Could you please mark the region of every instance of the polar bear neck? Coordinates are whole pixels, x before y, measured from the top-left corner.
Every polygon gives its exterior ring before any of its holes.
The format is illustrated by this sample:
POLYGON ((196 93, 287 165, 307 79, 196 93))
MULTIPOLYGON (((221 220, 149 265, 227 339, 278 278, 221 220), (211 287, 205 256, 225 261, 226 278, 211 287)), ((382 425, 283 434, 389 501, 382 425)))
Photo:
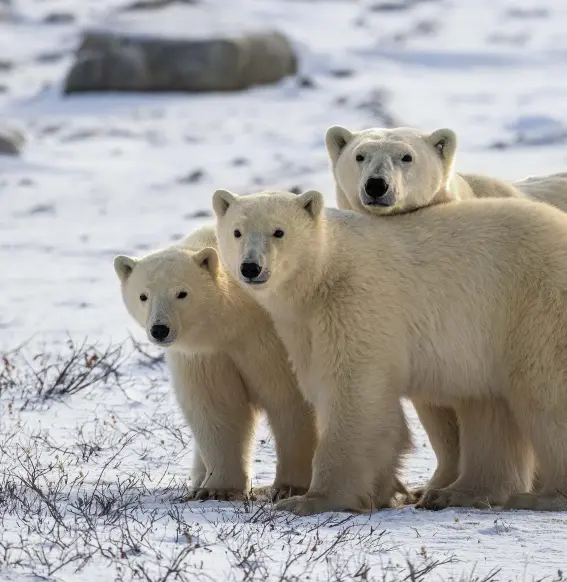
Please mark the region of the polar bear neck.
POLYGON ((270 294, 270 298, 266 302, 266 306, 270 311, 277 305, 277 309, 295 313, 308 311, 313 302, 318 302, 326 295, 338 275, 330 266, 328 262, 328 257, 336 243, 336 239, 332 221, 327 220, 327 214, 337 210, 326 208, 324 214, 318 218, 318 223, 314 230, 315 236, 306 249, 307 254, 302 259, 302 263, 308 266, 299 265, 294 274, 285 284, 285 293, 274 292, 270 294))

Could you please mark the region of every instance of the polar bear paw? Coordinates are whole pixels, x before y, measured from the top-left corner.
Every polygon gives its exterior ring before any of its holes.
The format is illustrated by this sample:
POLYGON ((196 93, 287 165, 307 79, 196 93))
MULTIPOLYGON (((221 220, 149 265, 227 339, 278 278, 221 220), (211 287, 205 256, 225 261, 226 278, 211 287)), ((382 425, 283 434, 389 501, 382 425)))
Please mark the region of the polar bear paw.
POLYGON ((548 511, 567 511, 567 495, 559 491, 557 494, 543 494, 519 493, 511 495, 502 508, 508 510, 512 509, 519 510, 548 511))
POLYGON ((440 510, 451 507, 467 507, 481 509, 489 509, 498 504, 490 495, 479 492, 473 492, 465 490, 456 490, 445 488, 447 489, 426 489, 416 505, 416 508, 432 510, 440 510))
POLYGON ((313 497, 305 495, 296 496, 281 500, 275 505, 276 509, 290 512, 299 515, 306 516, 320 513, 338 511, 349 511, 344 505, 325 497, 313 497))
POLYGON ((233 489, 199 487, 193 489, 184 497, 184 501, 191 501, 196 500, 203 501, 207 500, 230 501, 242 501, 250 498, 250 495, 241 490, 233 489))
POLYGON ((276 502, 296 496, 304 496, 307 492, 308 488, 304 487, 295 486, 290 484, 274 484, 271 489, 271 501, 276 502))

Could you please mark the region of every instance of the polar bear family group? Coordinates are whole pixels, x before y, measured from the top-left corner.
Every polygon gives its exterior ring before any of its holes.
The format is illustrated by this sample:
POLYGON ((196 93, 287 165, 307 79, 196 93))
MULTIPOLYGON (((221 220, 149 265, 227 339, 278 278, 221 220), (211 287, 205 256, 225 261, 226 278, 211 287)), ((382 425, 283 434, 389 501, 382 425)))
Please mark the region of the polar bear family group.
POLYGON ((312 190, 299 195, 271 191, 241 197, 220 189, 211 198, 217 223, 198 229, 181 242, 139 258, 117 256, 114 262, 126 308, 155 344, 166 348, 174 390, 195 438, 191 498, 240 499, 250 493, 252 444, 258 412, 265 412, 274 436, 278 464, 271 494, 277 508, 305 515, 332 510, 363 512, 407 502, 428 509, 462 506, 544 510, 567 510, 567 213, 567 174, 533 177, 512 184, 484 176, 455 173, 456 135, 446 128, 427 134, 410 128, 370 129, 354 133, 338 125, 327 130, 326 142, 335 181, 337 208, 325 208, 322 194, 312 190), (410 398, 433 446, 439 465, 427 485, 409 492, 399 476, 411 439, 400 399, 410 398))

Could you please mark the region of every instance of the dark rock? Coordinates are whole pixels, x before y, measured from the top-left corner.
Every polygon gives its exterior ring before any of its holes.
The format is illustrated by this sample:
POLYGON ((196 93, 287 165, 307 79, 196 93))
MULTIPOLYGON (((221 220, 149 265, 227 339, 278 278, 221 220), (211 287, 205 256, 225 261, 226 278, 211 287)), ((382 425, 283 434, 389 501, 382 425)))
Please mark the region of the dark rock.
POLYGON ((75 15, 69 12, 54 12, 47 15, 42 21, 46 24, 69 24, 75 22, 75 15))
POLYGON ((441 23, 436 21, 430 20, 423 20, 416 24, 413 30, 414 35, 428 36, 435 35, 439 31, 441 27, 441 23))
POLYGON ((235 166, 244 166, 248 164, 249 162, 246 158, 240 157, 239 157, 232 160, 232 165, 235 166))
POLYGON ((54 124, 50 124, 40 127, 38 131, 40 135, 44 136, 48 135, 52 135, 56 134, 64 128, 64 124, 60 123, 52 123, 54 124))
POLYGON ((61 51, 49 51, 38 54, 36 58, 36 62, 44 64, 48 64, 60 61, 66 56, 66 53, 61 51))
POLYGON ((176 3, 193 4, 197 4, 196 0, 137 0, 127 5, 121 10, 126 11, 149 10, 164 8, 176 3))
POLYGON ((33 206, 28 210, 27 215, 55 215, 55 207, 50 204, 38 204, 33 206))
POLYGON ((189 92, 241 90, 254 85, 273 83, 297 71, 296 55, 286 37, 276 32, 254 33, 212 38, 171 38, 161 35, 100 31, 86 33, 77 54, 77 59, 70 71, 65 82, 65 93, 92 91, 185 91, 189 92))
POLYGON ((297 82, 299 87, 304 88, 314 88, 316 85, 314 81, 311 77, 303 76, 298 78, 297 82))
POLYGON ((511 146, 505 142, 500 140, 494 142, 488 146, 488 149, 500 150, 504 150, 511 146))
POLYGON ((198 210, 192 213, 191 213, 184 215, 185 220, 186 219, 194 219, 211 217, 212 216, 212 212, 208 210, 198 210))
POLYGON ((407 10, 414 8, 417 4, 436 2, 440 0, 386 0, 386 1, 377 3, 370 6, 370 11, 381 12, 395 12, 407 10))
POLYGON ((196 183, 200 181, 205 177, 205 172, 202 170, 198 169, 183 177, 178 180, 181 183, 196 183))
POLYGON ((329 71, 330 75, 331 75, 337 78, 344 78, 351 77, 355 74, 353 70, 349 69, 334 69, 329 71))
POLYGON ((0 155, 19 155, 25 142, 23 134, 15 129, 0 125, 0 155))
POLYGON ((79 51, 77 60, 66 79, 65 88, 65 93, 110 90, 139 91, 149 90, 151 84, 143 52, 136 46, 121 45, 118 41, 116 45, 110 44, 103 50, 85 48, 79 51))

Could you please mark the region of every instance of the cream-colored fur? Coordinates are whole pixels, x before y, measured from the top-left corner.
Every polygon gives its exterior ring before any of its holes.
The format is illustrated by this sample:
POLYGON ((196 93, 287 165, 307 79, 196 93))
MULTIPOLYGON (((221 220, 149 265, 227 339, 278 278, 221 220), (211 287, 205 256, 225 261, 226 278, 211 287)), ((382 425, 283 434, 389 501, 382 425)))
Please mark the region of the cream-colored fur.
POLYGON ((379 215, 400 214, 437 203, 475 198, 510 197, 531 198, 552 204, 567 211, 567 173, 544 176, 531 177, 512 183, 477 174, 459 174, 454 171, 457 137, 453 131, 446 128, 427 133, 411 128, 400 127, 391 129, 375 128, 354 132, 340 126, 333 126, 326 131, 326 143, 336 184, 337 203, 340 208, 379 215), (381 189, 377 187, 377 180, 381 180, 381 189), (373 192, 382 196, 373 197, 373 192))
MULTIPOLYGON (((336 125, 327 131, 326 142, 336 183, 337 204, 339 208, 377 215, 398 214, 435 204, 472 198, 511 197, 530 198, 547 202, 567 212, 567 174, 532 177, 511 184, 487 176, 455 173, 454 168, 457 139, 453 130, 441 129, 429 134, 410 128, 381 129, 377 128, 354 132, 336 125), (371 177, 382 177, 389 186, 380 204, 367 195, 365 187, 371 177), (412 162, 402 160, 409 153, 412 162)), ((530 446, 520 435, 508 409, 499 401, 477 403, 473 408, 466 401, 459 406, 459 421, 453 408, 438 407, 422 399, 414 398, 413 403, 437 456, 438 466, 428 485, 415 491, 422 497, 418 507, 441 508, 451 505, 487 506, 505 497, 508 491, 523 488, 534 459, 522 449, 530 446), (474 443, 476 450, 465 444, 464 448, 472 454, 460 454, 459 442, 474 443), (529 464, 522 470, 517 471, 521 458, 529 464), (459 494, 437 491, 450 486, 459 494), (471 426, 472 434, 466 435, 465 426, 471 426)))
MULTIPOLYGON (((520 491, 508 499, 506 507, 546 510, 567 509, 567 356, 567 216, 548 205, 517 199, 489 199, 437 205, 382 222, 358 213, 323 208, 323 196, 314 190, 298 196, 287 193, 267 193, 242 197, 218 190, 213 196, 221 260, 254 298, 269 311, 293 361, 302 391, 315 408, 321 438, 314 457, 312 485, 306 495, 279 502, 278 507, 304 514, 333 510, 368 511, 374 499, 386 500, 392 491, 392 480, 383 480, 396 471, 406 443, 407 430, 399 398, 419 398, 444 407, 473 406, 487 398, 502 402, 509 410, 520 431, 535 446, 542 489, 536 496, 520 491), (240 275, 243 263, 253 261, 262 269, 255 279, 240 275)), ((486 455, 473 440, 462 444, 464 455, 486 455)), ((520 463, 516 470, 523 471, 529 463, 520 463)))
POLYGON ((115 258, 115 267, 121 283, 124 302, 130 314, 147 332, 149 340, 166 348, 175 393, 195 437, 196 446, 192 476, 193 488, 192 496, 196 498, 242 498, 251 488, 251 461, 253 437, 257 410, 265 411, 274 435, 277 455, 277 468, 272 494, 276 499, 307 490, 311 477, 311 463, 316 441, 316 432, 313 412, 299 391, 283 345, 277 336, 268 314, 247 295, 219 264, 214 226, 199 229, 181 242, 138 259, 122 256, 115 258), (152 337, 152 325, 166 325, 171 331, 161 342, 152 337), (139 299, 142 293, 148 298, 144 303, 139 299))

